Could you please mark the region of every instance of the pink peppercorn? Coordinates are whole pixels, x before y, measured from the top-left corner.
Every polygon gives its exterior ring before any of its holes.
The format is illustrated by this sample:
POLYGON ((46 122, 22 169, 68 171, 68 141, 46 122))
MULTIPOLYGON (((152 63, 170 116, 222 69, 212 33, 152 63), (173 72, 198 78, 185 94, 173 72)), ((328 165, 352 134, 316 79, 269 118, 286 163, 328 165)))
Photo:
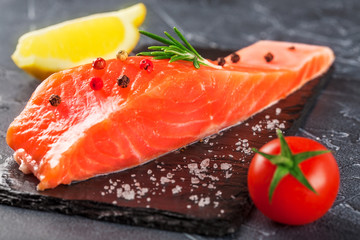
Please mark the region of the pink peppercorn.
POLYGON ((103 82, 101 78, 96 77, 92 77, 90 80, 90 85, 91 89, 96 90, 101 90, 103 87, 103 82))
POLYGON ((150 73, 152 70, 153 72, 153 65, 152 61, 151 61, 148 59, 145 59, 141 60, 140 64, 140 68, 145 70, 150 73))
POLYGON ((103 58, 99 57, 95 59, 92 63, 92 67, 97 70, 101 70, 101 69, 105 68, 106 64, 106 62, 103 58))

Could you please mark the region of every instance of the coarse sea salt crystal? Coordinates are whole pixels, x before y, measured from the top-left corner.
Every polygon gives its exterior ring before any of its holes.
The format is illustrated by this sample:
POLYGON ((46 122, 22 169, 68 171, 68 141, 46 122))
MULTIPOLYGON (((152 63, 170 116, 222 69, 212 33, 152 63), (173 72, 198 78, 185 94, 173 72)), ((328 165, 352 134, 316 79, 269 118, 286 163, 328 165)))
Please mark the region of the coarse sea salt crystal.
POLYGON ((163 185, 170 182, 172 181, 166 177, 161 177, 160 180, 161 184, 163 185))
POLYGON ((117 197, 119 198, 123 198, 127 200, 131 200, 135 199, 135 191, 130 189, 130 185, 126 184, 124 184, 126 185, 122 187, 124 188, 118 188, 117 191, 117 197))
POLYGON ((194 172, 197 168, 198 170, 198 164, 196 163, 189 163, 188 166, 190 173, 194 172))
POLYGON ((210 204, 210 198, 208 197, 204 197, 206 198, 201 198, 199 201, 198 205, 200 206, 198 207, 203 207, 210 204))
POLYGON ((252 129, 254 132, 258 131, 256 132, 261 132, 262 128, 261 130, 262 126, 258 124, 256 124, 256 125, 252 127, 252 129))
POLYGON ((197 184, 201 181, 199 179, 195 177, 191 177, 191 183, 193 184, 197 184))
POLYGON ((147 192, 148 194, 149 189, 147 188, 141 188, 136 192, 141 196, 144 196, 147 192))
POLYGON ((182 188, 181 186, 177 185, 176 184, 175 188, 172 189, 172 193, 175 194, 177 194, 181 192, 182 188))
POLYGON ((206 159, 204 159, 200 164, 201 168, 207 168, 208 167, 210 163, 210 159, 208 158, 206 159))
POLYGON ((131 188, 132 187, 128 184, 122 184, 122 188, 126 191, 129 191, 131 188))
POLYGON ((275 112, 277 116, 278 115, 281 113, 281 110, 282 112, 281 108, 276 108, 275 112))
POLYGON ((188 198, 193 201, 197 201, 198 200, 198 196, 196 195, 192 195, 188 198))
POLYGON ((220 167, 222 171, 223 170, 228 170, 233 166, 231 164, 227 163, 221 163, 220 167))
POLYGON ((230 173, 227 171, 226 170, 225 177, 226 178, 230 178, 232 175, 232 173, 230 173))
POLYGON ((171 173, 167 173, 167 177, 166 175, 167 178, 171 178, 176 174, 171 173))

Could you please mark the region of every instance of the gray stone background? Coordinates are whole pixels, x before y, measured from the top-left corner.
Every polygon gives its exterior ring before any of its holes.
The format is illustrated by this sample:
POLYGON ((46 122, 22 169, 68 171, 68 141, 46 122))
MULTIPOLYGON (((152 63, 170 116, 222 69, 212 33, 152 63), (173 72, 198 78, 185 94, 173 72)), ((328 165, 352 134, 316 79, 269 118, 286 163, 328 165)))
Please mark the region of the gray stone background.
MULTIPOLYGON (((324 217, 312 224, 306 226, 294 227, 277 224, 267 219, 256 208, 251 214, 248 221, 233 235, 223 239, 358 239, 360 231, 360 78, 358 74, 360 67, 360 1, 356 0, 317 1, 311 0, 296 1, 292 0, 264 1, 259 0, 253 1, 217 0, 177 1, 144 0, 149 12, 142 28, 158 34, 165 30, 169 31, 176 25, 195 46, 228 49, 238 49, 261 39, 269 39, 300 42, 330 46, 336 53, 335 69, 329 83, 322 92, 312 112, 297 134, 318 140, 334 152, 339 165, 341 177, 340 191, 334 205, 324 217)), ((105 1, 91 0, 85 1, 56 0, 52 1, 40 0, 0 0, 0 115, 2 110, 10 107, 14 114, 10 116, 1 116, 0 129, 0 157, 11 154, 11 150, 6 146, 5 137, 6 130, 13 117, 21 111, 25 103, 21 101, 8 102, 6 98, 14 93, 29 96, 38 83, 15 66, 9 57, 15 49, 17 40, 23 33, 70 19, 104 11, 113 11, 137 2, 114 0, 105 1), (11 85, 9 90, 5 82, 9 81, 19 81, 11 85)), ((192 240, 211 239, 206 237, 184 233, 176 233, 151 229, 102 222, 75 216, 69 216, 53 213, 34 211, 0 205, 0 239, 186 239, 192 240)), ((150 45, 152 40, 141 38, 138 46, 150 45)))

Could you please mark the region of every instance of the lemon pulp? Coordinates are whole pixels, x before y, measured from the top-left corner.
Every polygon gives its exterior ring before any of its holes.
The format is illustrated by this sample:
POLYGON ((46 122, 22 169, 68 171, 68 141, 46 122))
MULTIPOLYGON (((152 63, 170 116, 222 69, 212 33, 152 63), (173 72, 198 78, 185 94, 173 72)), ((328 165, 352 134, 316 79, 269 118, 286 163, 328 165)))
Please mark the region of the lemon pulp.
POLYGON ((34 54, 34 50, 35 48, 37 57, 47 58, 55 56, 61 59, 69 59, 70 61, 77 62, 85 58, 106 54, 114 50, 124 38, 125 27, 119 19, 115 17, 105 17, 94 21, 88 21, 78 22, 71 25, 67 25, 62 27, 61 31, 54 29, 49 30, 46 34, 46 38, 41 35, 36 36, 29 41, 24 43, 27 46, 20 49, 20 54, 24 57, 28 57, 34 54), (71 43, 71 47, 66 46, 62 43, 71 43), (51 45, 47 43, 51 41, 51 45))

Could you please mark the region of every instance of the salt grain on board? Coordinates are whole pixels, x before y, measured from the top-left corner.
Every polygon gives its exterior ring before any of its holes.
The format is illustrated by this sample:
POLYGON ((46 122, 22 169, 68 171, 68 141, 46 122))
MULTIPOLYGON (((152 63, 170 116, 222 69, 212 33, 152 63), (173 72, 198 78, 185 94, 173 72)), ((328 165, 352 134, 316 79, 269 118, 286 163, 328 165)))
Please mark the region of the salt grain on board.
POLYGON ((176 174, 171 173, 167 173, 167 177, 166 175, 167 178, 171 178, 176 174))
POLYGON ((148 188, 140 188, 137 192, 138 195, 143 196, 150 191, 149 190, 148 188))
POLYGON ((201 198, 199 201, 198 205, 200 206, 198 207, 203 207, 210 204, 210 198, 208 197, 204 197, 206 198, 201 198))
POLYGON ((171 180, 169 178, 165 177, 161 177, 160 180, 161 184, 163 185, 167 183, 171 182, 171 180))
POLYGON ((210 162, 210 159, 208 158, 206 159, 204 159, 200 164, 201 168, 203 169, 208 167, 210 162))
POLYGON ((177 194, 181 192, 182 191, 182 187, 178 185, 176 185, 176 187, 172 189, 172 193, 175 194, 177 194))
POLYGON ((189 166, 188 167, 190 172, 191 173, 195 172, 196 169, 198 169, 198 164, 196 163, 191 163, 187 165, 189 166))
POLYGON ((188 198, 193 201, 197 201, 198 200, 198 196, 196 195, 192 195, 188 198))
POLYGON ((135 199, 135 191, 131 189, 130 190, 130 185, 128 184, 123 184, 122 187, 117 189, 117 197, 119 198, 123 198, 127 200, 131 200, 135 199))
MULTIPOLYGON (((174 195, 181 193, 185 183, 190 184, 190 192, 196 192, 198 188, 203 188, 208 189, 210 195, 204 194, 192 194, 189 198, 194 204, 200 207, 210 206, 216 208, 219 206, 219 200, 223 192, 219 191, 216 192, 213 201, 210 196, 213 195, 216 188, 216 182, 221 180, 219 178, 228 178, 232 176, 232 164, 224 162, 222 160, 230 158, 234 159, 234 155, 230 154, 217 154, 212 156, 214 158, 218 158, 222 162, 212 162, 211 158, 206 158, 200 161, 193 159, 188 159, 189 163, 182 166, 178 164, 175 168, 173 168, 163 176, 160 179, 155 177, 154 170, 150 169, 146 172, 153 186, 152 188, 141 188, 141 181, 138 181, 142 175, 131 174, 133 184, 124 183, 120 180, 109 180, 110 186, 104 186, 105 191, 100 193, 102 195, 111 194, 113 190, 119 199, 132 200, 137 199, 138 204, 142 202, 140 199, 144 198, 145 201, 150 202, 151 200, 149 196, 163 195, 166 191, 170 191, 174 195), (186 180, 189 178, 181 177, 176 177, 176 173, 184 169, 189 169, 189 173, 191 177, 190 183, 186 180), (218 168, 224 172, 221 176, 212 175, 213 171, 218 168), (183 185, 175 185, 175 179, 180 179, 183 185), (117 182, 119 182, 120 187, 116 187, 117 182), (138 176, 138 180, 134 178, 138 176)), ((244 139, 240 139, 236 146, 241 148, 241 152, 245 152, 249 146, 248 140, 244 139)), ((155 161, 157 170, 159 172, 169 171, 164 162, 159 162, 155 161)), ((210 139, 213 139, 217 136, 213 136, 203 143, 207 143, 211 146, 219 142, 209 142, 210 139)), ((193 205, 186 205, 189 210, 193 205)), ((217 149, 223 149, 227 147, 222 146, 217 149)), ((212 153, 213 149, 207 151, 207 153, 212 153)), ((184 161, 187 157, 183 157, 184 161)))
POLYGON ((232 173, 230 173, 227 171, 226 171, 225 175, 225 179, 226 177, 227 179, 231 177, 232 175, 232 173))
POLYGON ((281 113, 281 110, 282 112, 281 108, 276 108, 275 112, 277 116, 278 115, 281 113))
POLYGON ((193 184, 197 184, 201 181, 196 177, 191 177, 191 183, 193 184))
MULTIPOLYGON (((266 115, 266 120, 261 120, 256 124, 253 127, 252 125, 253 135, 258 135, 255 133, 260 132, 263 130, 273 130, 277 128, 282 129, 286 128, 285 127, 285 122, 287 121, 280 122, 280 120, 276 119, 270 119, 270 115, 266 115)), ((281 109, 277 107, 276 111, 276 115, 278 115, 281 113, 281 109)))
POLYGON ((228 170, 233 166, 231 164, 227 163, 221 163, 220 167, 222 171, 223 170, 228 170))

